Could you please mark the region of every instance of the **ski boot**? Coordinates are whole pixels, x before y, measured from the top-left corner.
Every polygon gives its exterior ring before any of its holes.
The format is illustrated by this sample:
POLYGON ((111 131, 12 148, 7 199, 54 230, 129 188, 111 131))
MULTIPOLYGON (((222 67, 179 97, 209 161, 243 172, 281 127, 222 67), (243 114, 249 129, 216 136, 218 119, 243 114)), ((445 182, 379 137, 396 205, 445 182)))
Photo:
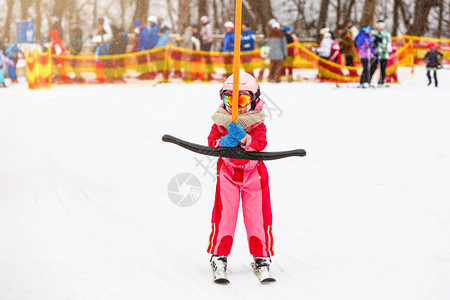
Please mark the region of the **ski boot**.
POLYGON ((271 275, 269 271, 270 271, 270 267, 271 259, 270 257, 254 257, 254 262, 250 264, 255 274, 258 278, 260 282, 265 284, 266 283, 274 282, 276 281, 271 275))
POLYGON ((223 284, 227 284, 230 282, 227 278, 226 269, 227 271, 227 255, 212 255, 210 261, 213 272, 214 282, 216 283, 223 284))

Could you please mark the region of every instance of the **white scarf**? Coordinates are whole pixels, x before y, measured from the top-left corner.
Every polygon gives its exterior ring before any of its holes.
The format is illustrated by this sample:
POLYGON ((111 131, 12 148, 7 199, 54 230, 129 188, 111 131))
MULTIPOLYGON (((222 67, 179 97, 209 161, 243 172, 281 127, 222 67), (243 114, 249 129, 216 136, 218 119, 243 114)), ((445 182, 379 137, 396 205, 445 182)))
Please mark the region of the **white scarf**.
MULTIPOLYGON (((246 133, 251 127, 253 125, 257 123, 263 123, 265 120, 265 113, 261 110, 251 110, 247 112, 238 116, 238 122, 243 128, 246 133)), ((228 129, 228 126, 232 119, 232 115, 226 110, 222 108, 218 108, 218 110, 212 115, 212 119, 215 124, 222 126, 228 129)))

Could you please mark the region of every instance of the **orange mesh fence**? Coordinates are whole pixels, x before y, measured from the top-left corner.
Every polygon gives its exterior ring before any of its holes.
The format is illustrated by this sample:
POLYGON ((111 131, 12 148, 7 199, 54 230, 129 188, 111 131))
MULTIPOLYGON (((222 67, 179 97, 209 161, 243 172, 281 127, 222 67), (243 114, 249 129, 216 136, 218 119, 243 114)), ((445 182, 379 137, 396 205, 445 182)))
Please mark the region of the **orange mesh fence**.
POLYGON ((443 53, 444 56, 441 62, 444 65, 450 65, 450 39, 446 39, 432 38, 412 36, 404 35, 405 36, 397 37, 393 38, 393 42, 397 47, 401 47, 408 43, 408 42, 412 42, 414 61, 414 65, 427 65, 424 59, 425 55, 428 50, 427 43, 433 42, 436 46, 439 51, 443 53))
MULTIPOLYGON (((155 48, 151 50, 120 55, 94 56, 52 56, 52 79, 48 80, 48 74, 41 75, 41 80, 56 83, 100 83, 133 82, 152 79, 162 82, 173 81, 180 81, 189 82, 197 80, 204 81, 222 81, 233 72, 233 53, 194 51, 169 45, 163 48, 155 48)), ((284 62, 284 77, 290 80, 303 81, 359 82, 361 71, 358 58, 355 59, 357 66, 353 67, 344 66, 321 58, 309 50, 311 45, 298 43, 288 44, 288 56, 284 62)), ((395 41, 399 46, 395 53, 389 58, 386 73, 386 82, 400 82, 411 77, 415 56, 414 39, 405 39, 402 43, 395 41)), ((241 52, 241 68, 247 72, 252 74, 261 81, 268 78, 270 66, 270 61, 262 47, 250 52, 241 52)), ((30 85, 35 85, 37 76, 31 58, 27 65, 27 69, 30 73, 29 78, 30 85)), ((32 54, 39 57, 46 57, 46 54, 32 54)))

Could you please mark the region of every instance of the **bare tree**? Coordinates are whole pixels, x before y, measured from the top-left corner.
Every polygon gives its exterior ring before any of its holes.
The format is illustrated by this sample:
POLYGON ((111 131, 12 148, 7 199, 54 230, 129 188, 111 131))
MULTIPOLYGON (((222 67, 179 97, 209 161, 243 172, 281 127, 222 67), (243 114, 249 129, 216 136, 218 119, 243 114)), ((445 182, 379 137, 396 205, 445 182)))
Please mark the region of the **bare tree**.
POLYGON ((12 14, 14 6, 15 0, 6 0, 7 10, 5 21, 4 30, 4 34, 3 32, 4 38, 9 40, 10 36, 10 27, 12 22, 13 14, 12 14))
POLYGON ((392 34, 393 36, 397 35, 397 33, 399 29, 399 12, 401 1, 402 0, 394 0, 393 17, 393 23, 392 34))
POLYGON ((328 11, 330 2, 330 0, 322 0, 321 3, 318 19, 317 28, 319 29, 326 24, 327 24, 328 15, 328 11))
POLYGON ((190 5, 189 0, 179 0, 178 3, 178 30, 181 35, 190 24, 190 5))
POLYGON ((414 10, 414 21, 409 31, 409 34, 421 36, 427 31, 428 27, 428 16, 432 7, 440 5, 439 0, 416 0, 414 10))
POLYGON ((198 14, 199 18, 205 15, 207 15, 208 7, 208 1, 206 0, 198 0, 198 14))
POLYGON ((35 41, 38 42, 41 40, 41 28, 42 24, 41 5, 41 0, 35 0, 35 4, 34 2, 36 15, 35 18, 35 41))
POLYGON ((28 11, 31 6, 33 1, 31 0, 20 0, 21 15, 21 19, 23 20, 27 20, 28 18, 28 11))
POLYGON ((250 0, 247 1, 252 10, 259 18, 260 24, 262 28, 263 33, 267 33, 267 24, 270 19, 273 18, 273 12, 270 1, 250 0))
POLYGON ((146 22, 146 21, 149 9, 150 1, 148 0, 135 0, 135 10, 133 18, 133 22, 136 20, 140 20, 144 25, 146 22))
POLYGON ((376 8, 377 4, 377 0, 365 0, 362 13, 361 22, 360 20, 361 25, 366 26, 364 25, 373 26, 373 24, 376 8))

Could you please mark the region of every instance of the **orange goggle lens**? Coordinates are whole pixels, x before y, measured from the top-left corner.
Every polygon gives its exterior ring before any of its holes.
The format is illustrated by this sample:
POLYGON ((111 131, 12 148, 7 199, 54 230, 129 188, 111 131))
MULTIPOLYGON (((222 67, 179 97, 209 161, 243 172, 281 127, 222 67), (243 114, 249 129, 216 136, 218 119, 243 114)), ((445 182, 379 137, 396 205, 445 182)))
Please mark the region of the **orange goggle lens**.
MULTIPOLYGON (((238 102, 238 106, 241 107, 245 107, 249 104, 250 104, 252 97, 248 92, 239 92, 238 102)), ((233 96, 232 92, 231 91, 227 91, 223 93, 222 98, 223 101, 225 105, 230 107, 232 106, 233 96)))

